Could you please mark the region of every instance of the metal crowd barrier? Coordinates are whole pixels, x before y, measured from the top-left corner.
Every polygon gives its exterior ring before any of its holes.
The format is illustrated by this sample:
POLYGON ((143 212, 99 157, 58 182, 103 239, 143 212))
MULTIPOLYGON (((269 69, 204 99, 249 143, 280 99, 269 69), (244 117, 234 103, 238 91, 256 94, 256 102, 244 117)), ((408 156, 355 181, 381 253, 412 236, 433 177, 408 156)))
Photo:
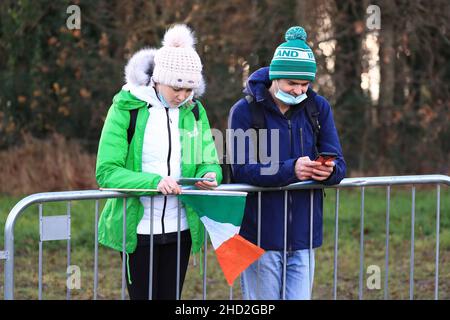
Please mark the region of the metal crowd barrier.
MULTIPOLYGON (((244 184, 223 184, 213 191, 195 190, 191 187, 183 188, 183 194, 236 196, 241 192, 258 192, 258 244, 260 244, 261 216, 261 193, 268 191, 284 191, 285 198, 284 209, 284 258, 282 292, 282 297, 285 298, 286 286, 286 262, 287 250, 286 246, 287 212, 287 199, 289 191, 304 189, 310 190, 310 243, 309 249, 310 255, 310 272, 309 287, 311 293, 313 281, 311 269, 312 261, 313 201, 314 189, 332 188, 336 189, 335 208, 335 220, 333 290, 333 298, 337 300, 337 275, 339 203, 339 192, 341 188, 359 187, 361 191, 360 220, 360 254, 359 287, 358 298, 363 299, 364 234, 364 196, 366 187, 377 186, 386 186, 386 216, 385 275, 384 298, 388 299, 389 255, 390 194, 392 185, 412 185, 411 228, 410 275, 409 294, 411 301, 414 297, 414 235, 415 213, 415 184, 435 184, 437 189, 435 275, 435 299, 438 299, 439 262, 440 194, 440 184, 450 185, 450 177, 443 175, 417 175, 415 176, 397 176, 375 177, 349 178, 342 180, 340 184, 332 186, 325 186, 312 181, 300 182, 283 187, 269 188, 262 188, 244 184)), ((5 260, 4 278, 4 299, 9 300, 14 299, 14 238, 15 224, 26 208, 34 204, 39 204, 40 235, 39 248, 39 274, 38 297, 42 300, 42 254, 44 241, 61 240, 67 240, 67 265, 70 266, 71 249, 70 245, 71 231, 70 225, 71 213, 71 206, 69 201, 82 200, 95 200, 94 292, 93 299, 97 299, 98 281, 98 225, 99 199, 122 198, 124 202, 123 237, 122 280, 121 298, 125 300, 126 281, 125 238, 126 224, 126 198, 134 196, 123 193, 110 191, 88 190, 86 191, 77 191, 42 193, 30 195, 16 204, 9 214, 5 226, 5 250, 0 252, 0 260, 5 260), (67 201, 67 215, 43 217, 43 203, 67 201)), ((181 207, 179 201, 177 241, 177 261, 176 298, 180 299, 180 213, 181 207)), ((150 239, 149 300, 152 296, 153 246, 153 226, 150 218, 150 239)), ((203 265, 203 299, 206 299, 207 233, 205 229, 203 265)), ((152 196, 150 214, 153 219, 154 206, 152 196)), ((67 288, 66 300, 71 298, 71 290, 67 288)), ((233 288, 230 286, 230 299, 233 299, 233 288)))

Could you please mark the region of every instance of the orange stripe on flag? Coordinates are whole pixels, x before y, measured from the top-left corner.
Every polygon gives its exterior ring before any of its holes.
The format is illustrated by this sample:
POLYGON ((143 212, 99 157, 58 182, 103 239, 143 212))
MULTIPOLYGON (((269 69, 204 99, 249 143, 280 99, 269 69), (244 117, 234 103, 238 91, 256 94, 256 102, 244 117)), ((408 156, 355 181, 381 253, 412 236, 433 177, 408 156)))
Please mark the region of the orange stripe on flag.
POLYGON ((216 250, 217 259, 224 273, 226 279, 229 285, 232 286, 234 281, 240 274, 243 271, 251 264, 259 258, 265 251, 237 234, 235 235, 221 244, 216 250))

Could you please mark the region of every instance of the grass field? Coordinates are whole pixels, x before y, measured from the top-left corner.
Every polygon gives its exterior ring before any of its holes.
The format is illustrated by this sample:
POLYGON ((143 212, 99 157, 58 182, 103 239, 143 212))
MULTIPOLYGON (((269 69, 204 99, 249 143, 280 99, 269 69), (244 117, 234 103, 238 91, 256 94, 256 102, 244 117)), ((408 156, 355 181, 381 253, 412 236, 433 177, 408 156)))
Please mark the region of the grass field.
MULTIPOLYGON (((386 223, 386 188, 366 188, 365 195, 364 228, 364 258, 363 291, 364 299, 383 299, 384 295, 386 223), (378 266, 380 271, 380 289, 368 289, 366 282, 372 273, 365 273, 370 265, 378 266)), ((360 208, 361 202, 360 189, 340 190, 337 295, 337 299, 358 299, 360 252, 360 208)), ((391 193, 388 298, 393 299, 409 299, 411 231, 411 188, 392 187, 391 193)), ((416 188, 415 219, 414 299, 434 299, 436 239, 436 187, 418 187, 416 188)), ((16 250, 15 271, 15 299, 38 299, 38 205, 33 205, 25 210, 24 214, 16 223, 15 246, 16 250)), ((79 266, 81 271, 81 288, 72 292, 72 299, 93 299, 94 235, 94 201, 72 201, 71 217, 72 229, 71 252, 71 264, 79 266)), ((335 190, 327 189, 324 208, 324 244, 316 253, 316 267, 313 294, 313 299, 333 299, 333 272, 335 221, 335 190)), ((66 241, 44 242, 44 260, 43 299, 66 299, 66 286, 67 246, 66 241)), ((450 199, 447 187, 441 186, 439 281, 439 299, 450 299, 450 199)), ((99 278, 98 299, 121 299, 121 261, 118 252, 99 246, 99 278)), ((207 299, 229 299, 230 292, 213 252, 209 248, 207 267, 207 299)), ((202 299, 203 277, 200 273, 198 256, 195 267, 192 255, 182 294, 182 299, 202 299)), ((21 198, 0 196, 0 242, 3 249, 4 225, 8 213, 21 198)), ((66 213, 67 203, 44 204, 44 215, 61 215, 66 213)), ((236 280, 233 289, 233 299, 241 299, 239 284, 236 280)), ((3 297, 4 264, 0 263, 0 287, 3 297)))

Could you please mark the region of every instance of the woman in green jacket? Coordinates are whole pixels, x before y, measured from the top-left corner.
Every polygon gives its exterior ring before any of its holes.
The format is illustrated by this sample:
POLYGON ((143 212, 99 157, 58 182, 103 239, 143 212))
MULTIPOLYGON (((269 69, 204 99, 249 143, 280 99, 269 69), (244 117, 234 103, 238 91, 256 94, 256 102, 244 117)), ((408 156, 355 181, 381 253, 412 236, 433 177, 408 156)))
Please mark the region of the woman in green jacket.
MULTIPOLYGON (((97 182, 101 188, 132 189, 157 189, 159 193, 137 192, 135 198, 128 198, 126 202, 126 248, 128 272, 128 291, 131 299, 149 299, 150 226, 152 221, 154 238, 153 257, 152 299, 176 299, 177 259, 177 246, 180 246, 180 292, 184 279, 191 249, 194 253, 200 251, 203 239, 203 228, 197 214, 190 208, 182 203, 180 221, 181 241, 177 245, 178 215, 178 200, 176 196, 181 190, 176 179, 183 177, 211 178, 212 182, 205 181, 195 184, 200 189, 212 189, 221 182, 222 176, 214 143, 205 109, 196 98, 204 92, 201 61, 194 47, 195 40, 191 30, 184 25, 176 25, 167 31, 161 49, 143 49, 134 54, 125 68, 126 83, 114 99, 105 121, 99 144, 96 171, 97 182), (153 195, 153 221, 151 220, 151 195, 153 195), (132 128, 135 121, 134 134, 132 128)), ((108 199, 99 222, 99 243, 119 251, 123 251, 123 199, 108 199)))

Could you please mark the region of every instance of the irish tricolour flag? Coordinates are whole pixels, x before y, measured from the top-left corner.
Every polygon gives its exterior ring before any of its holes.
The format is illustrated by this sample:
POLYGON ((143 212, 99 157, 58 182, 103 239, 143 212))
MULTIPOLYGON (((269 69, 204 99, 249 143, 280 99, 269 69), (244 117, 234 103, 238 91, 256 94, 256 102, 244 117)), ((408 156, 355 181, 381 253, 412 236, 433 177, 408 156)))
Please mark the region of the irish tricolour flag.
POLYGON ((215 191, 208 195, 180 195, 183 202, 187 205, 191 207, 199 214, 200 218, 208 232, 218 260, 228 284, 231 286, 240 273, 261 256, 264 252, 264 250, 238 235, 244 212, 247 192, 221 192, 215 191))

